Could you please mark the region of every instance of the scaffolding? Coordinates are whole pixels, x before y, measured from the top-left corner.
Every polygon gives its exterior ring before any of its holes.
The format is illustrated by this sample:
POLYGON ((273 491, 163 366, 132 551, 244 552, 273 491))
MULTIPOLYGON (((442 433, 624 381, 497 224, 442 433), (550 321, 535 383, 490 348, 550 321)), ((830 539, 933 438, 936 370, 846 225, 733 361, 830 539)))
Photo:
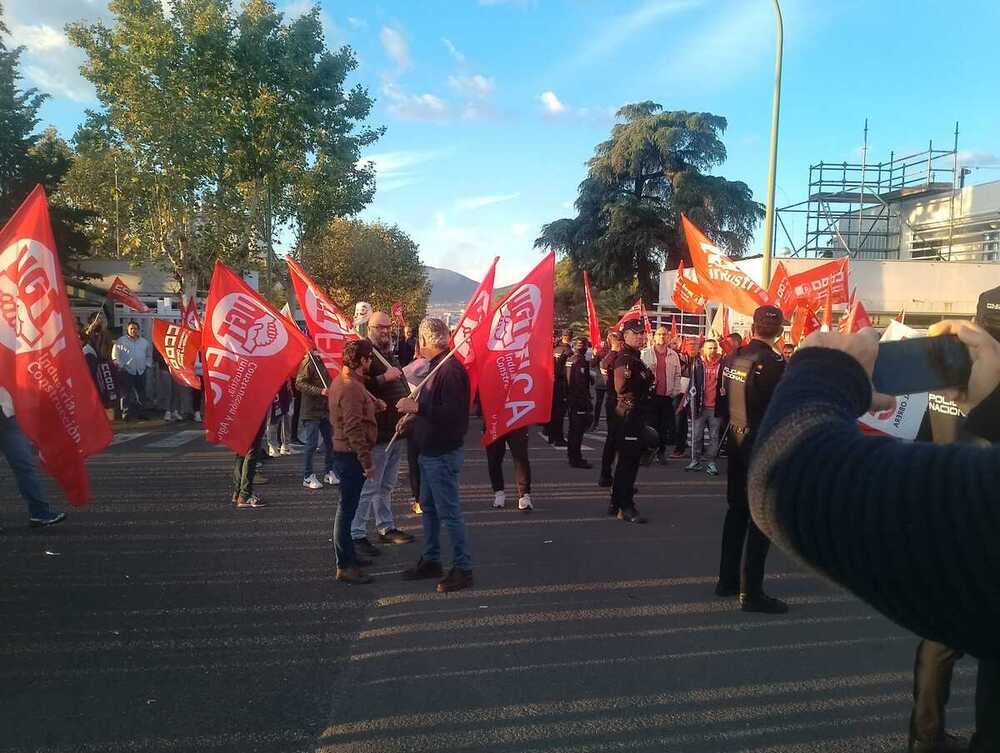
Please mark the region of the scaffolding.
POLYGON ((901 203, 951 194, 953 203, 958 169, 958 127, 956 123, 954 147, 947 150, 935 149, 932 140, 926 150, 900 157, 891 152, 888 162, 868 163, 868 125, 866 119, 861 163, 818 163, 809 166, 809 196, 807 200, 777 209, 777 219, 791 247, 791 256, 801 258, 833 258, 847 255, 853 258, 883 260, 900 258, 901 225, 906 222, 900 211, 901 203), (785 222, 804 216, 806 221, 805 238, 800 246, 795 243, 785 222))

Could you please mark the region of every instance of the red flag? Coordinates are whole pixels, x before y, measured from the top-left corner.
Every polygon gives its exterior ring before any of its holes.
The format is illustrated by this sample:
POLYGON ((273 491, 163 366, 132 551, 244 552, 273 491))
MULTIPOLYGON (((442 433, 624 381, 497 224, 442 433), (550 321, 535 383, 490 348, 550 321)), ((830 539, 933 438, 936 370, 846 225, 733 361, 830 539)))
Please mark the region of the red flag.
POLYGON ((0 388, 9 393, 19 427, 38 448, 44 468, 56 479, 73 505, 86 505, 91 493, 84 459, 104 449, 112 441, 112 431, 75 334, 74 320, 66 294, 43 188, 39 185, 33 190, 0 232, 0 388))
POLYGON ((148 313, 150 310, 148 306, 140 300, 120 278, 116 276, 107 294, 107 298, 123 304, 135 311, 142 313, 148 313))
POLYGON ((743 314, 752 315, 756 308, 769 302, 768 293, 741 270, 697 228, 682 214, 682 222, 692 260, 697 274, 700 287, 704 290, 707 296, 743 314))
POLYGON ((902 309, 895 319, 897 321, 901 324, 905 324, 905 309, 902 309))
POLYGON ((495 257, 489 269, 478 287, 471 297, 456 328, 452 334, 450 345, 455 351, 455 356, 467 370, 470 382, 470 399, 474 399, 479 380, 479 370, 476 365, 477 357, 483 355, 488 329, 487 321, 489 318, 493 296, 495 272, 499 257, 495 257))
POLYGON ((792 317, 790 335, 791 343, 797 347, 803 338, 820 328, 820 324, 816 318, 815 314, 808 306, 798 305, 795 310, 792 317))
POLYGON ((696 314, 703 312, 708 299, 701 287, 685 275, 683 261, 678 266, 675 283, 672 294, 672 299, 677 308, 686 313, 696 314))
POLYGON ((205 309, 205 326, 202 333, 204 373, 206 379, 205 420, 208 441, 228 446, 241 456, 246 453, 258 431, 275 394, 281 385, 298 366, 310 348, 308 339, 255 292, 236 273, 217 260, 205 309))
POLYGON ((486 447, 500 437, 523 426, 548 422, 551 414, 554 377, 551 335, 554 324, 554 290, 555 254, 550 252, 535 269, 531 271, 493 311, 487 340, 480 366, 480 397, 485 428, 481 443, 486 447))
POLYGON ((854 302, 841 322, 839 328, 842 333, 851 334, 855 333, 865 328, 872 327, 872 323, 862 302, 859 299, 854 302))
POLYGON ((158 318, 153 320, 153 343, 163 357, 174 380, 197 391, 201 389, 201 380, 195 372, 195 363, 201 344, 201 332, 158 318))
POLYGON ((849 257, 842 258, 818 266, 790 277, 790 282, 794 300, 814 304, 814 308, 818 306, 820 301, 827 290, 831 292, 832 304, 849 303, 849 257))
POLYGON ((833 320, 831 294, 829 287, 826 292, 825 300, 820 328, 822 332, 829 332, 832 330, 833 320))
POLYGON ((595 306, 593 301, 588 272, 584 271, 583 276, 588 319, 589 337, 592 346, 595 352, 601 348, 602 342, 599 323, 597 317, 595 306))
POLYGON ((620 331, 623 325, 630 321, 644 321, 644 326, 648 334, 651 329, 642 299, 638 299, 633 305, 621 318, 613 329, 620 331))
POLYGON ((791 280, 783 263, 779 262, 768 291, 768 295, 772 303, 780 309, 784 318, 788 319, 795 309, 796 301, 791 280))
POLYGON ((199 331, 203 328, 198 313, 194 296, 186 298, 186 302, 182 302, 181 311, 181 324, 185 327, 192 330, 199 331))
POLYGON ((670 334, 672 338, 678 335, 676 315, 671 315, 671 329, 670 334))
POLYGON ((406 322, 403 313, 403 307, 402 302, 397 301, 391 305, 391 314, 396 323, 401 327, 406 327, 406 322))
POLYGON ((652 331, 651 322, 640 298, 641 315, 644 326, 644 332, 647 338, 647 342, 651 342, 652 331))
POLYGON ((354 330, 351 322, 327 297, 304 271, 298 263, 290 258, 286 258, 292 283, 309 332, 324 364, 331 373, 339 373, 342 359, 342 352, 347 342, 360 339, 354 330))

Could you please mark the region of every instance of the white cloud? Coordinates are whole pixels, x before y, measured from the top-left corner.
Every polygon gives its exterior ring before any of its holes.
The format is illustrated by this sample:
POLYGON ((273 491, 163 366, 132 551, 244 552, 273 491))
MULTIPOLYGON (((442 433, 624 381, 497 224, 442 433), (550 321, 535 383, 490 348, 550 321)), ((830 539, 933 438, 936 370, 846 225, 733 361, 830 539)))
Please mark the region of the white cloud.
POLYGON ((480 74, 468 76, 449 76, 449 85, 464 96, 475 99, 483 99, 489 96, 495 88, 495 80, 490 77, 486 77, 480 74))
POLYGON ((438 121, 446 119, 450 113, 449 105, 443 100, 435 95, 429 93, 417 94, 411 94, 405 91, 397 83, 384 79, 381 90, 384 96, 389 100, 388 111, 393 115, 404 120, 429 121, 438 121))
POLYGON ((529 225, 525 223, 514 223, 511 227, 513 234, 518 237, 524 237, 527 233, 529 229, 529 225))
POLYGON ((12 46, 25 46, 25 51, 22 61, 22 74, 29 84, 55 97, 65 97, 80 103, 92 103, 96 99, 93 87, 79 74, 79 68, 85 60, 84 54, 73 46, 64 32, 50 23, 23 24, 12 18, 9 22, 12 46))
POLYGON ((571 210, 575 208, 574 206, 574 202, 572 201, 566 201, 561 204, 562 208, 569 210, 571 210))
POLYGON ((65 97, 79 103, 93 103, 96 99, 93 87, 78 74, 71 71, 63 70, 64 66, 53 66, 44 68, 36 65, 25 65, 24 70, 24 76, 42 92, 50 94, 56 97, 65 97))
POLYGON ((461 210, 471 210, 509 201, 513 200, 519 197, 520 193, 511 193, 513 194, 479 196, 460 199, 455 202, 456 209, 461 210))
POLYGON ((456 48, 456 46, 447 38, 442 38, 442 42, 450 54, 457 63, 462 64, 466 63, 466 58, 464 54, 456 48))
POLYGON ((11 29, 11 36, 15 46, 24 46, 29 51, 34 53, 49 52, 68 49, 71 45, 66 34, 46 24, 36 25, 14 25, 11 29))
POLYGON ((540 94, 539 99, 547 113, 553 115, 557 115, 565 112, 566 108, 553 91, 550 90, 540 94))
POLYGON ((979 150, 969 149, 971 150, 960 150, 958 153, 958 161, 961 166, 995 166, 1000 165, 1000 155, 979 150))
POLYGON ((393 61, 399 71, 407 70, 411 64, 408 44, 401 30, 388 26, 383 26, 380 33, 380 41, 386 53, 393 61))
MULTIPOLYGON (((296 19, 311 12, 317 4, 316 0, 295 0, 281 7, 280 11, 285 17, 286 22, 296 19)), ((319 14, 319 18, 324 36, 324 41, 328 47, 344 37, 327 12, 321 8, 319 14)))
POLYGON ((348 25, 354 30, 362 30, 367 28, 368 24, 366 20, 356 17, 348 17, 347 20, 348 25))

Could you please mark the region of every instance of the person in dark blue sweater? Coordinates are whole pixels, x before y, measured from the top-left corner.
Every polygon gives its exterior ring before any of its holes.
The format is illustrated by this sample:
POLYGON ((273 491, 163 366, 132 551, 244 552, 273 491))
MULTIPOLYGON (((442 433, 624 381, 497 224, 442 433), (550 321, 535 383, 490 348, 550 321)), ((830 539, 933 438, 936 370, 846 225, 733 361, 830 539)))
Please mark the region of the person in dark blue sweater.
MULTIPOLYGON (((813 333, 792 360, 771 402, 757 439, 749 476, 750 507, 755 522, 774 544, 855 594, 890 619, 918 635, 972 655, 979 660, 976 700, 976 731, 969 750, 978 753, 1000 750, 1000 479, 1000 448, 963 445, 937 446, 862 435, 855 420, 874 404, 870 376, 879 347, 873 331, 867 330, 852 336, 829 333, 813 333)), ((931 333, 956 333, 969 348, 974 363, 970 383, 957 399, 968 411, 966 430, 992 443, 1000 437, 1000 344, 981 328, 968 322, 945 322, 931 333)))

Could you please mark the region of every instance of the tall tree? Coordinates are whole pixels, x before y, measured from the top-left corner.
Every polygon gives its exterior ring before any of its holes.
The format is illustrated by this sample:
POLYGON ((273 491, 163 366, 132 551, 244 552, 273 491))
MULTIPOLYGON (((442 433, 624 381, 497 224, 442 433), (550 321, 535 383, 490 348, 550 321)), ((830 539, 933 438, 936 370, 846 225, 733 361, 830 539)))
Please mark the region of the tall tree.
POLYGON ((346 308, 361 300, 371 303, 374 308, 388 312, 393 302, 402 301, 406 317, 411 320, 424 315, 430 294, 430 283, 419 257, 419 246, 405 233, 396 226, 355 220, 338 219, 331 222, 323 229, 312 233, 298 245, 295 255, 306 271, 329 295, 334 302, 346 308))
POLYGON ((236 12, 228 0, 170 0, 167 14, 159 0, 111 0, 114 26, 77 24, 68 26, 69 38, 89 55, 82 72, 95 86, 103 111, 93 114, 75 136, 84 159, 77 177, 78 199, 98 202, 104 225, 94 230, 106 247, 113 228, 116 247, 125 258, 161 261, 187 289, 193 287, 218 257, 240 268, 259 265, 272 270, 274 239, 286 223, 297 225, 301 234, 335 217, 359 211, 374 194, 374 174, 370 166, 359 165, 360 150, 382 134, 363 124, 373 103, 362 87, 345 90, 345 79, 357 64, 349 47, 326 51, 317 8, 287 24, 270 0, 249 0, 236 12), (114 174, 118 188, 90 194, 83 190, 114 174))
POLYGON ((588 175, 580 185, 574 218, 559 219, 543 227, 535 247, 552 248, 569 257, 579 270, 587 269, 596 285, 607 288, 635 282, 641 295, 652 304, 658 295, 658 275, 663 268, 674 268, 687 254, 679 213, 685 213, 731 256, 743 256, 751 240, 754 226, 763 218, 763 205, 753 200, 748 185, 707 173, 724 162, 727 154, 721 137, 727 126, 726 119, 709 113, 667 112, 657 103, 646 101, 621 107, 609 139, 599 144, 588 164, 588 175))
POLYGON ((53 128, 37 133, 39 109, 48 96, 32 88, 24 90, 19 88, 19 59, 23 48, 7 49, 4 38, 8 31, 2 20, 2 6, 0 6, 0 226, 4 225, 28 194, 39 183, 43 185, 50 200, 50 213, 59 255, 67 272, 75 274, 74 263, 89 253, 90 244, 81 224, 89 219, 88 213, 66 202, 66 196, 60 192, 65 177, 73 161, 73 152, 53 128))

